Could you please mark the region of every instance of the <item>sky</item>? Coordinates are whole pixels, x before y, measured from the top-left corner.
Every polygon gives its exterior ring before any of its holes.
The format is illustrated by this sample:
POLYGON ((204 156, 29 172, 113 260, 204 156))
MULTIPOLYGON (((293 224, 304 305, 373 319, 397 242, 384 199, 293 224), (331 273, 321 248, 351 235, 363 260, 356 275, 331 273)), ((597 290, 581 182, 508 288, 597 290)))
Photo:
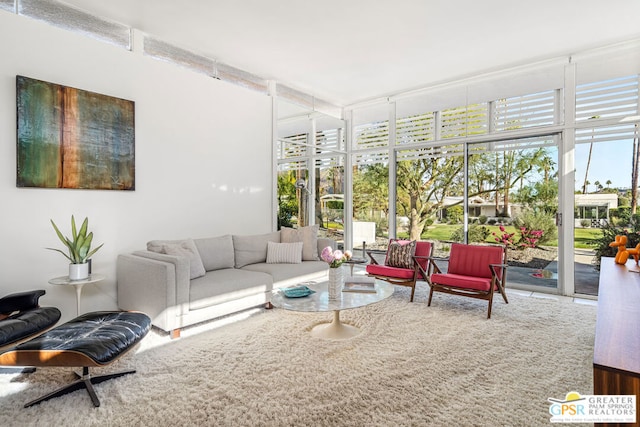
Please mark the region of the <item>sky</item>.
MULTIPOLYGON (((632 140, 621 141, 602 142, 593 144, 593 148, 589 170, 588 179, 591 184, 588 188, 588 192, 594 192, 596 188, 593 184, 598 180, 605 188, 608 180, 612 181, 611 188, 631 188, 632 156, 632 140)), ((582 190, 590 143, 576 145, 575 156, 576 176, 575 190, 582 190)))

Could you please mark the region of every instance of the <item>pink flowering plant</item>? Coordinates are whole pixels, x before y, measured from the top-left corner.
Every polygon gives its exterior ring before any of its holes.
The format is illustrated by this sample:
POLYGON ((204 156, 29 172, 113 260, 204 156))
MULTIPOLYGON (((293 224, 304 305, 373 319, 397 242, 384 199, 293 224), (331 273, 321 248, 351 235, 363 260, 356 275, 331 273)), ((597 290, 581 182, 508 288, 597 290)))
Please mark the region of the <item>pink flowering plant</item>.
POLYGON ((520 232, 521 236, 519 244, 521 248, 535 248, 538 246, 539 242, 543 236, 544 232, 543 230, 539 230, 529 229, 526 227, 520 227, 520 232))
POLYGON ((328 263, 331 268, 337 268, 341 266, 347 260, 351 259, 352 255, 351 251, 342 251, 338 249, 334 250, 329 246, 326 246, 323 250, 320 256, 322 260, 328 263))
POLYGON ((513 240, 515 233, 508 233, 503 225, 499 225, 499 229, 501 233, 492 232, 495 241, 501 244, 503 244, 510 248, 514 248, 515 246, 514 240, 513 240))

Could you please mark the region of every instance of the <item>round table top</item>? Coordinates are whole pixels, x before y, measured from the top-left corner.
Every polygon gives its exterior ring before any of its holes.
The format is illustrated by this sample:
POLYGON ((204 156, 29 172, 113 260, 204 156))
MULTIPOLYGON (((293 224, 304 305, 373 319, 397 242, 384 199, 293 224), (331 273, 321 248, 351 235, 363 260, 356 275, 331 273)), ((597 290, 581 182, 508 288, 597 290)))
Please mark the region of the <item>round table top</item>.
POLYGON ((376 293, 348 292, 340 292, 337 300, 328 300, 328 282, 306 282, 298 284, 305 285, 316 292, 308 296, 299 298, 291 298, 285 297, 281 289, 275 289, 272 294, 271 302, 273 306, 288 310, 304 312, 323 312, 348 309, 361 307, 378 302, 391 296, 394 291, 394 286, 384 281, 376 279, 375 283, 376 293))
POLYGON ((54 278, 47 282, 54 285, 77 285, 95 283, 104 280, 106 276, 99 274, 91 274, 88 278, 79 280, 70 280, 69 276, 62 276, 54 278))

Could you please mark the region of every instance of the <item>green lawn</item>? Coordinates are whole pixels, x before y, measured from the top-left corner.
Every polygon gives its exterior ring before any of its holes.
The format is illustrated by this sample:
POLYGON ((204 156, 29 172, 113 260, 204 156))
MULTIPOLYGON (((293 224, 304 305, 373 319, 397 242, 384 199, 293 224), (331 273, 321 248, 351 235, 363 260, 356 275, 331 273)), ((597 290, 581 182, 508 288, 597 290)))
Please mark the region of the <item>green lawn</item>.
MULTIPOLYGON (((575 237, 574 248, 595 248, 597 239, 602 238, 602 230, 595 228, 575 228, 575 237)), ((454 231, 460 227, 460 225, 436 224, 428 227, 423 233, 421 237, 426 240, 443 241, 451 240, 451 236, 454 231)), ((500 235, 500 231, 498 226, 485 225, 490 231, 500 235)), ((505 226, 505 232, 512 233, 516 232, 515 226, 505 226)), ((553 247, 558 245, 557 238, 551 241, 544 244, 553 247)), ((486 241, 489 243, 496 243, 494 235, 490 234, 486 241)), ((517 232, 516 237, 519 236, 517 232)), ((406 235, 401 237, 407 237, 406 235)))

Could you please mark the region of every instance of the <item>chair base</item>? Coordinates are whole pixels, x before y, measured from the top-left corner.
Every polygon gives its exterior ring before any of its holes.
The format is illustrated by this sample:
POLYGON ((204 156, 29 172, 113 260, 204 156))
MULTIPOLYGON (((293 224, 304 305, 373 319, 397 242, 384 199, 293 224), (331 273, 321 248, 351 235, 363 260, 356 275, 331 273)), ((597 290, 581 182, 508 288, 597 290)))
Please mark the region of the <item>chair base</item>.
POLYGON ((381 276, 373 274, 369 274, 365 274, 370 277, 388 282, 390 284, 396 286, 401 286, 410 287, 411 291, 410 302, 413 302, 415 293, 416 285, 416 281, 396 278, 391 277, 387 276, 381 276))
POLYGON ((93 377, 90 374, 89 367, 83 367, 83 374, 81 376, 76 373, 78 379, 72 383, 62 387, 46 395, 36 399, 24 405, 25 408, 35 405, 53 398, 59 397, 84 388, 86 389, 93 403, 94 407, 100 407, 100 402, 94 390, 93 385, 115 378, 134 373, 136 372, 135 370, 127 371, 93 377))
MULTIPOLYGON (((475 291, 461 288, 457 288, 436 284, 431 284, 431 286, 427 306, 431 306, 431 304, 434 292, 440 292, 460 296, 464 296, 476 299, 484 300, 488 301, 487 319, 491 318, 493 299, 495 292, 487 291, 488 292, 480 291, 475 291)), ((500 287, 499 293, 503 297, 504 303, 509 304, 505 291, 504 293, 504 288, 500 287)))

